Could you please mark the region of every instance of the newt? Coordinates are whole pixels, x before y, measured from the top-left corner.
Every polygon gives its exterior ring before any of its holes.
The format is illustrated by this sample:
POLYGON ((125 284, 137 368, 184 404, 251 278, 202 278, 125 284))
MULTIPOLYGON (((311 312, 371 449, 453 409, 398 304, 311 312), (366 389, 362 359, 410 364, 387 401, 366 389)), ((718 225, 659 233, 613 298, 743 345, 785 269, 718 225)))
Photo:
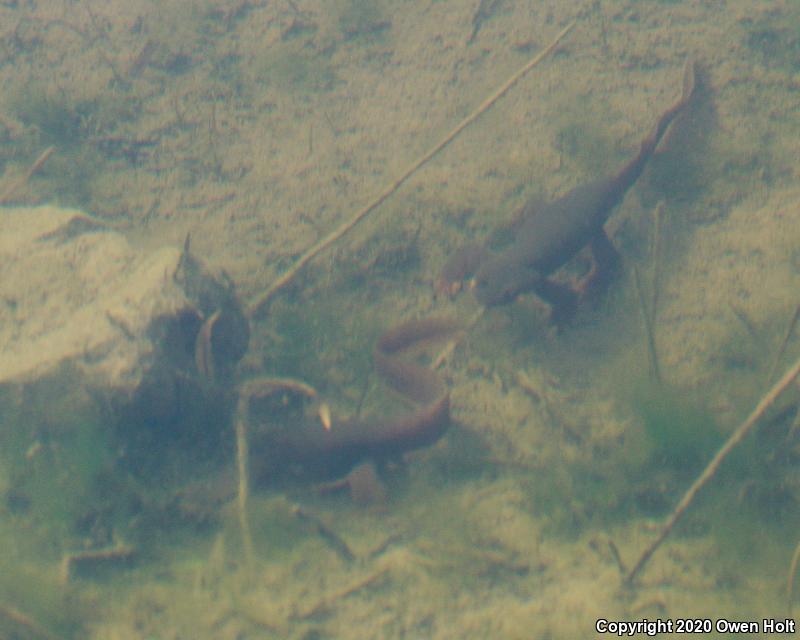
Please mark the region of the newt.
POLYGON ((468 276, 470 270, 474 273, 473 288, 477 300, 486 307, 511 303, 522 293, 531 291, 553 306, 553 318, 557 321, 568 319, 576 310, 579 298, 588 290, 588 284, 604 272, 612 272, 620 259, 604 228, 605 223, 639 177, 672 121, 687 106, 695 88, 694 62, 688 60, 685 68, 681 98, 661 115, 652 131, 642 142, 638 153, 615 174, 577 186, 552 202, 543 206, 535 199, 528 200, 516 217, 520 220, 513 242, 502 251, 494 253, 485 248, 479 251, 473 246, 466 248, 464 257, 458 253, 448 261, 438 284, 440 290, 455 292, 458 288, 455 276, 468 276), (587 245, 591 248, 595 264, 590 274, 579 288, 573 288, 548 278, 587 245))
MULTIPOLYGON (((459 328, 455 321, 447 318, 429 318, 402 323, 380 335, 373 352, 373 361, 380 376, 397 392, 420 405, 415 411, 397 416, 376 416, 335 421, 327 427, 318 419, 309 419, 299 424, 267 430, 259 447, 269 459, 265 461, 270 473, 275 472, 277 467, 298 469, 314 479, 327 480, 342 478, 363 463, 379 463, 396 458, 409 451, 432 445, 442 437, 450 425, 450 396, 446 385, 433 370, 402 359, 401 355, 408 350, 452 336, 459 328)), ((365 476, 362 469, 356 475, 365 476)))

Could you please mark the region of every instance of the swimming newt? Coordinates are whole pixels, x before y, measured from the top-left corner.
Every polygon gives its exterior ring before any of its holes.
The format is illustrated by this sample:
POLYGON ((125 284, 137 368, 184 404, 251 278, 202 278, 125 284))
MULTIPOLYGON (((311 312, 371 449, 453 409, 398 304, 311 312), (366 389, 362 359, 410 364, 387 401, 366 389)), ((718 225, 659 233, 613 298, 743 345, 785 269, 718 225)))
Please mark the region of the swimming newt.
POLYGON ((610 215, 639 177, 673 119, 685 108, 695 90, 694 63, 689 59, 685 68, 682 94, 678 101, 662 114, 652 131, 642 142, 638 153, 615 174, 576 187, 543 207, 536 200, 528 200, 517 218, 521 220, 516 230, 514 241, 501 252, 493 253, 485 249, 481 253, 470 245, 467 258, 456 254, 446 265, 439 283, 440 290, 457 291, 453 273, 465 269, 464 264, 474 269, 474 290, 477 300, 486 307, 510 303, 521 293, 531 290, 553 306, 553 314, 556 320, 568 318, 576 308, 580 291, 547 278, 589 244, 595 261, 594 275, 612 270, 619 260, 618 254, 603 228, 610 215))

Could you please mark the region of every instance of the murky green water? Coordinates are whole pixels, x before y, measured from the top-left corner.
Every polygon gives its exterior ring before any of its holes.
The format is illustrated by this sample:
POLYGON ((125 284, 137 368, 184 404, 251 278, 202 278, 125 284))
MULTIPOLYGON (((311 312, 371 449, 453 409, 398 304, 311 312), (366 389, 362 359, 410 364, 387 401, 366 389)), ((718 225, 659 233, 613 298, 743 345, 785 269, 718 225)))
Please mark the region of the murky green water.
MULTIPOLYGON (((800 189, 796 158, 800 11, 794 2, 740 0, 724 3, 609 0, 598 2, 264 2, 69 3, 53 1, 0 5, 0 204, 10 207, 50 204, 87 211, 62 224, 0 212, 0 638, 176 639, 181 638, 567 638, 601 636, 619 622, 696 620, 714 638, 735 635, 724 620, 756 623, 760 634, 792 627, 798 606, 799 442, 797 384, 790 384, 702 489, 632 584, 624 580, 713 455, 798 356, 797 327, 791 325, 800 275, 800 189), (626 163, 662 112, 677 100, 686 56, 697 60, 697 94, 605 227, 624 262, 606 290, 559 330, 548 319, 550 307, 531 293, 482 313, 469 290, 451 299, 432 287, 445 262, 463 245, 478 241, 499 252, 519 235, 513 214, 529 199, 547 202, 626 163), (382 489, 359 484, 355 494, 385 497, 367 506, 352 501, 346 485, 293 462, 296 451, 267 451, 271 430, 320 429, 328 409, 333 431, 355 416, 385 430, 420 408, 391 393, 372 365, 375 340, 403 320, 440 316, 456 318, 465 329, 438 370, 450 390, 451 427, 437 442, 376 461, 382 489), (304 266, 244 327, 216 309, 248 309, 310 248, 376 198, 573 20, 577 23, 556 50, 356 226, 304 266), (215 274, 218 289, 195 286, 180 309, 110 282, 130 275, 169 290, 178 271, 145 269, 165 245, 185 269, 186 248, 215 274), (169 371, 132 396, 119 391, 141 368, 169 371), (247 423, 247 501, 243 494, 236 421, 247 423), (132 311, 167 319, 145 330, 129 323, 132 311), (661 381, 657 381, 641 308, 647 309, 661 381), (245 411, 236 404, 243 389, 252 395, 245 411)), ((592 262, 585 250, 552 276, 566 287, 587 276, 592 262)), ((429 366, 442 346, 419 356, 429 366)))

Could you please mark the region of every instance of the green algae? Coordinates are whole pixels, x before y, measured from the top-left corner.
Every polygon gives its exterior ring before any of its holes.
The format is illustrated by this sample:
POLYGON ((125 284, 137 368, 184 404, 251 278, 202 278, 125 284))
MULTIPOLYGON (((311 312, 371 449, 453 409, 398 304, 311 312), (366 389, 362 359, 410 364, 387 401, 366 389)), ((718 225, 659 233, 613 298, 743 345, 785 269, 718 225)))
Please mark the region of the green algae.
POLYGON ((650 384, 644 384, 633 393, 632 408, 639 417, 644 431, 649 452, 648 457, 652 464, 666 467, 679 471, 697 471, 713 454, 721 443, 722 439, 714 418, 710 411, 691 394, 669 386, 650 384))

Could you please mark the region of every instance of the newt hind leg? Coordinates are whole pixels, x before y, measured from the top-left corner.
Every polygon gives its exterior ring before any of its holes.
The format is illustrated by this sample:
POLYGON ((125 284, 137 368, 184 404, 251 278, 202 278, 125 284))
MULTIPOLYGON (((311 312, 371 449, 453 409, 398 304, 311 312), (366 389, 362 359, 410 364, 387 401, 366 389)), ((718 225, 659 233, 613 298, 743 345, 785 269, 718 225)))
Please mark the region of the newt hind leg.
POLYGON ((542 278, 535 286, 534 291, 537 295, 551 305, 551 309, 550 320, 559 328, 563 328, 574 316, 577 310, 579 298, 578 292, 568 285, 562 284, 546 278, 542 278))
POLYGON ((588 274, 577 284, 576 291, 580 298, 595 302, 605 293, 621 266, 622 259, 620 254, 611 241, 605 231, 601 231, 591 239, 590 245, 593 261, 592 267, 588 274))
POLYGON ((590 241, 590 247, 592 255, 592 266, 588 274, 572 286, 562 284, 546 278, 541 279, 534 288, 535 293, 544 300, 552 305, 551 321, 561 328, 573 318, 580 302, 587 300, 594 303, 605 293, 621 265, 621 256, 603 230, 590 241))

